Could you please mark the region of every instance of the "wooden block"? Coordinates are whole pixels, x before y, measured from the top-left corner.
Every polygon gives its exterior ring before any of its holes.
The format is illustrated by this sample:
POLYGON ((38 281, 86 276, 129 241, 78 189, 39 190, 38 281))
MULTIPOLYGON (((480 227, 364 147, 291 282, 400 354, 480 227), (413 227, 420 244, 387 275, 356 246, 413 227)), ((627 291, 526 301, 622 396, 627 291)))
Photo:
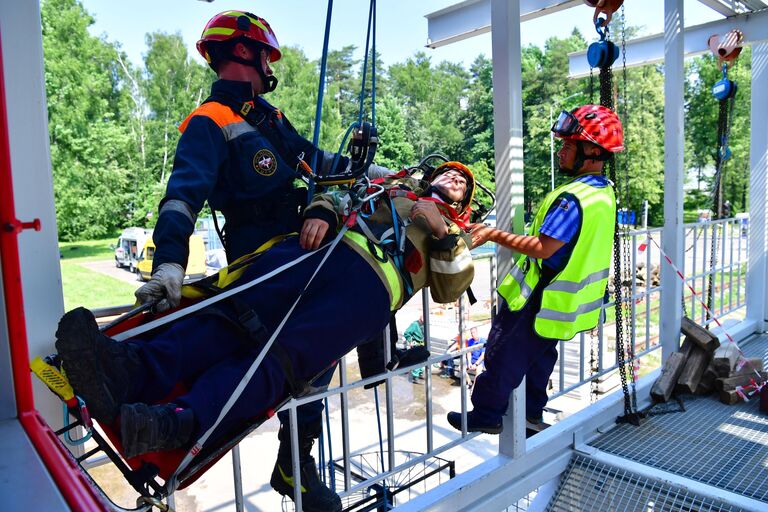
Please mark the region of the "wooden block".
POLYGON ((720 346, 719 338, 710 331, 702 327, 686 316, 682 318, 681 331, 701 348, 711 353, 720 346))
POLYGON ((742 363, 742 359, 738 359, 735 366, 733 371, 727 377, 734 377, 739 376, 745 374, 750 374, 755 375, 755 371, 760 372, 764 372, 764 366, 762 358, 749 358, 744 360, 741 369, 736 368, 742 363))
POLYGON ((715 350, 713 357, 713 362, 717 372, 720 377, 728 377, 733 370, 740 355, 740 353, 737 345, 733 343, 728 343, 715 350))
POLYGON ((758 382, 762 379, 765 380, 768 378, 768 373, 762 371, 759 378, 754 372, 747 374, 743 374, 738 376, 727 378, 718 378, 716 381, 716 386, 718 390, 725 391, 733 391, 739 386, 747 386, 753 379, 758 382))
POLYGON ((686 356, 680 352, 676 352, 671 354, 664 365, 660 376, 654 384, 651 390, 651 395, 654 400, 658 402, 665 402, 671 397, 678 379, 685 365, 686 356))
POLYGON ((702 379, 699 383, 695 391, 695 394, 701 396, 705 396, 710 394, 715 391, 715 381, 713 380, 711 381, 702 379))
POLYGON ((701 378, 699 385, 696 390, 695 394, 700 395, 706 395, 712 392, 716 389, 716 383, 717 375, 714 370, 714 367, 712 361, 710 361, 701 378))
POLYGON ((744 400, 740 397, 736 391, 719 391, 719 399, 721 403, 728 405, 732 405, 744 400))
POLYGON ((679 352, 683 354, 686 360, 690 354, 693 347, 696 346, 695 342, 690 338, 686 336, 679 350, 679 352))
POLYGON ((706 368, 710 361, 710 353, 696 345, 693 348, 678 379, 675 389, 675 393, 694 393, 697 388, 706 368))

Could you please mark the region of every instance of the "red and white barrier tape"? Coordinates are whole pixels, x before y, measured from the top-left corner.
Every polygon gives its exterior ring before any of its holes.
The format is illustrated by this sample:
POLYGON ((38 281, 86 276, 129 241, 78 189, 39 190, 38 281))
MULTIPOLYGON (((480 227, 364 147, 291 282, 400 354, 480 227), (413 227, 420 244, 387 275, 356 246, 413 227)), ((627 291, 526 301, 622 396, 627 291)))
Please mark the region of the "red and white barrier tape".
POLYGON ((748 363, 760 380, 760 385, 753 378, 747 386, 736 386, 736 393, 745 401, 755 393, 760 391, 766 384, 760 373, 749 361, 736 342, 724 326, 716 315, 712 312, 701 298, 699 294, 687 280, 685 276, 672 260, 659 245, 654 238, 648 235, 646 241, 641 243, 638 247, 638 251, 641 253, 647 249, 649 240, 656 246, 668 264, 671 266, 683 283, 697 299, 700 304, 713 320, 720 327, 730 343, 734 345, 739 353, 739 358, 735 369, 739 371, 748 363))

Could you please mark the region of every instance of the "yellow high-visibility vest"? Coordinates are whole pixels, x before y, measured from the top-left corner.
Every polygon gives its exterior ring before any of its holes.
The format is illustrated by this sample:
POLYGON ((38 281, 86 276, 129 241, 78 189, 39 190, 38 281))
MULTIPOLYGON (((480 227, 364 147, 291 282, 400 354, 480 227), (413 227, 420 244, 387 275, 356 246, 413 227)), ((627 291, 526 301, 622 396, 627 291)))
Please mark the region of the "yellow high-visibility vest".
MULTIPOLYGON (((539 336, 551 339, 568 340, 580 332, 592 329, 597 325, 607 286, 615 228, 616 208, 615 194, 612 186, 595 187, 574 178, 548 194, 539 209, 531 227, 531 236, 538 236, 544 218, 557 198, 566 193, 576 198, 581 214, 581 226, 574 248, 565 268, 553 278, 543 291, 541 308, 534 322, 534 330, 539 336)), ((542 260, 521 255, 497 290, 512 311, 518 311, 524 306, 538 283, 541 275, 542 260)))

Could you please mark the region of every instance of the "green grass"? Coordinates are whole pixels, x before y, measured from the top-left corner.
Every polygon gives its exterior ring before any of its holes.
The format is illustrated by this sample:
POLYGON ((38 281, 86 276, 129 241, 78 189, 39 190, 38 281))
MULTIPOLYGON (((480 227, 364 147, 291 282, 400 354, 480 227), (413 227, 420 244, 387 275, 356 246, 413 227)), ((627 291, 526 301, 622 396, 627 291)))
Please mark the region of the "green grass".
POLYGON ((91 309, 95 308, 133 303, 134 299, 134 287, 127 283, 91 270, 79 264, 85 262, 103 260, 113 260, 114 252, 109 245, 115 243, 116 238, 111 237, 107 239, 60 243, 62 282, 65 310, 68 311, 76 307, 81 306, 91 309))
POLYGON ((59 246, 63 260, 69 260, 76 259, 80 261, 89 261, 109 259, 114 258, 114 249, 109 246, 116 243, 117 237, 111 237, 106 239, 71 242, 61 242, 59 246))
POLYGON ((75 261, 63 261, 61 265, 63 294, 65 310, 68 311, 78 306, 82 306, 90 309, 95 308, 128 304, 134 302, 134 287, 129 284, 114 278, 93 271, 81 266, 75 261))

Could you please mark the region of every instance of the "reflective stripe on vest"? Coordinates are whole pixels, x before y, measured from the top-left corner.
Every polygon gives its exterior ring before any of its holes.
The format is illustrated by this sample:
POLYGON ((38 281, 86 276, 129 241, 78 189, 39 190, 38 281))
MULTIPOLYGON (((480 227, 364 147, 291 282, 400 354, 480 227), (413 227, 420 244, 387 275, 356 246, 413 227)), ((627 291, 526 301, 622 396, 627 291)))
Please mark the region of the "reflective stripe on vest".
MULTIPOLYGON (((390 309, 393 312, 400 302, 402 294, 402 288, 399 273, 392 260, 388 257, 386 262, 381 262, 379 259, 383 257, 383 251, 373 257, 386 278, 388 292, 391 298, 390 309)), ((370 253, 368 239, 362 234, 352 231, 346 231, 345 237, 356 244, 366 252, 370 253)), ((380 250, 377 246, 375 250, 380 250)))
MULTIPOLYGON (((607 284, 615 223, 615 197, 611 186, 599 188, 572 179, 546 196, 539 209, 531 227, 531 236, 538 236, 543 220, 558 197, 564 194, 576 197, 581 213, 581 225, 578 238, 566 266, 543 290, 540 310, 534 322, 534 331, 543 338, 569 340, 577 333, 594 328, 598 322, 607 284)), ((510 311, 518 311, 525 305, 540 280, 542 260, 521 256, 499 287, 499 293, 505 300, 510 311)))

